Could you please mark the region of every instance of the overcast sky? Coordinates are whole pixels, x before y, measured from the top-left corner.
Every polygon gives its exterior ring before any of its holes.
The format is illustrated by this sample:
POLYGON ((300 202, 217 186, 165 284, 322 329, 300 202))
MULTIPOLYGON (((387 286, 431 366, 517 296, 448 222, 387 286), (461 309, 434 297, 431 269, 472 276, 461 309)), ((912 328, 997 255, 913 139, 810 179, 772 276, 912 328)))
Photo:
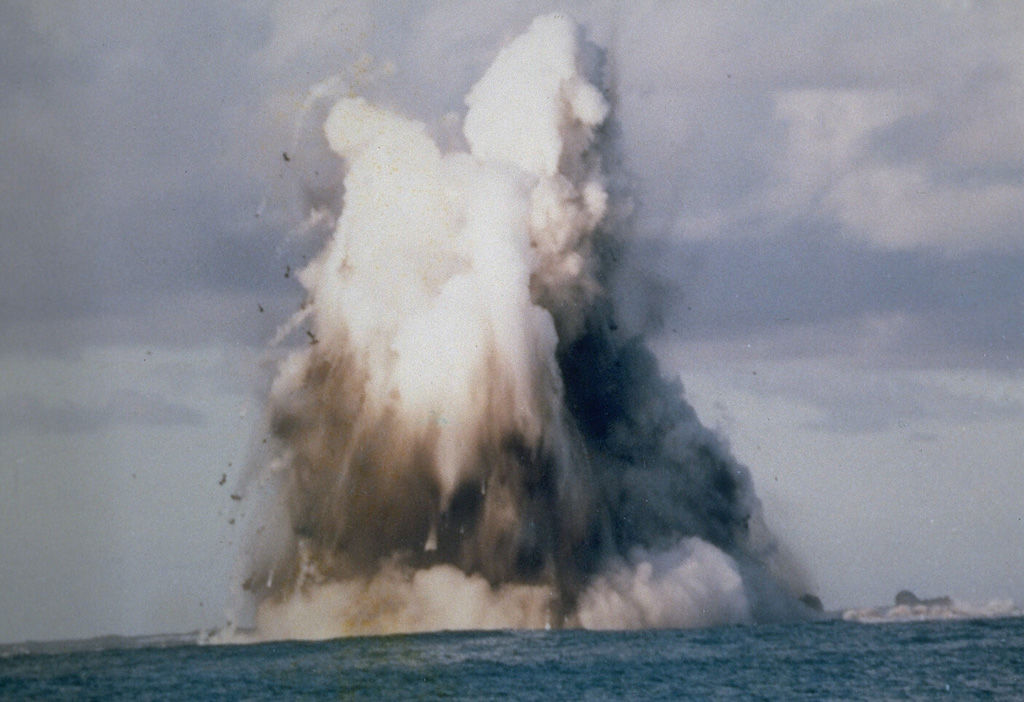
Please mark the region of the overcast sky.
POLYGON ((267 342, 302 300, 293 275, 315 248, 316 234, 301 234, 310 207, 337 208, 340 165, 325 154, 318 127, 329 104, 312 94, 360 93, 426 122, 442 142, 458 146, 464 95, 502 45, 543 11, 567 10, 606 52, 622 163, 636 207, 636 226, 617 288, 635 331, 647 333, 669 374, 678 374, 704 421, 722 431, 751 470, 769 522, 804 564, 827 607, 881 604, 902 588, 975 602, 1024 597, 1024 53, 1024 5, 1012 2, 567 2, 49 2, 24 0, 0 6, 0 641, 185 630, 220 625, 246 510, 231 497, 260 437, 261 394, 268 372, 267 342))

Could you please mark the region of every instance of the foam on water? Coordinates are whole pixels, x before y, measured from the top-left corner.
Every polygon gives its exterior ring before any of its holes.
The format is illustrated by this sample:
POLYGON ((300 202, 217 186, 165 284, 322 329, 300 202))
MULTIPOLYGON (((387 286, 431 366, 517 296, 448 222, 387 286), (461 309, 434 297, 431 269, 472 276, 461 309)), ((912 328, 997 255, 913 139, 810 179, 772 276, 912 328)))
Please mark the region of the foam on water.
POLYGON ((995 599, 985 603, 978 604, 952 600, 947 602, 931 604, 924 602, 912 604, 898 604, 888 607, 857 608, 844 611, 841 617, 847 621, 867 623, 988 619, 1023 616, 1024 612, 1009 599, 995 599))

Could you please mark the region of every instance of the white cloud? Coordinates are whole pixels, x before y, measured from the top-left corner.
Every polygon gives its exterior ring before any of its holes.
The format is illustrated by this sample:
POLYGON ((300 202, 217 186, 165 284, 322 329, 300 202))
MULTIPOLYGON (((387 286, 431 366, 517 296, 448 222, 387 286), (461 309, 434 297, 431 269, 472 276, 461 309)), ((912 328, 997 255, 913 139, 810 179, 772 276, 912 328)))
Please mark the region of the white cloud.
POLYGON ((916 160, 908 162, 879 148, 875 141, 882 131, 940 108, 922 94, 887 91, 813 90, 778 94, 776 117, 786 125, 787 141, 774 173, 776 184, 765 201, 774 214, 834 216, 846 231, 883 247, 902 248, 933 246, 954 252, 977 247, 1019 245, 1024 242, 1024 184, 945 179, 936 169, 957 167, 948 161, 916 160))
POLYGON ((1018 248, 1024 240, 1024 172, 1020 166, 1024 139, 1024 57, 1018 48, 1024 41, 1024 17, 1016 5, 955 6, 855 3, 841 5, 793 4, 765 13, 752 6, 647 3, 611 31, 614 64, 629 160, 641 180, 646 221, 654 225, 673 219, 672 232, 686 238, 705 238, 754 232, 771 233, 802 220, 835 221, 845 234, 892 250, 931 247, 954 254, 969 250, 1018 248))

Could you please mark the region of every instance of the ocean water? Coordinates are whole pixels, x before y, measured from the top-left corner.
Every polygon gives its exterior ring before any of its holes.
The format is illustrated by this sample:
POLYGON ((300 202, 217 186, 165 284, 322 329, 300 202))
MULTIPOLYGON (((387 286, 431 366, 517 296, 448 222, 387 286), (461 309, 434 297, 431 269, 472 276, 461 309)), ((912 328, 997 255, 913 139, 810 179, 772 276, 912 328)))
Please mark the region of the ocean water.
POLYGON ((916 700, 957 699, 1024 700, 1024 617, 991 619, 900 622, 866 624, 839 619, 812 623, 635 632, 539 631, 466 632, 240 645, 201 645, 178 638, 97 642, 88 645, 107 649, 52 652, 5 646, 0 657, 0 698, 54 700, 414 700, 701 700, 916 700))

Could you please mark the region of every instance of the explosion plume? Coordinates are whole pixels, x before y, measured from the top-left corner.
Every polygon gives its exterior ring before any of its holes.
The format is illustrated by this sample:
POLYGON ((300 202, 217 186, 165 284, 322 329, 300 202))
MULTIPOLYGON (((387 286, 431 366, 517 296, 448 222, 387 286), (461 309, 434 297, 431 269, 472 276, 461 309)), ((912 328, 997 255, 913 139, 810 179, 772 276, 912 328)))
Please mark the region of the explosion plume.
POLYGON ((644 341, 619 329, 609 283, 627 228, 603 168, 609 103, 598 87, 598 62, 570 19, 556 14, 535 19, 528 32, 508 44, 466 98, 465 153, 442 153, 424 125, 352 96, 336 102, 323 126, 329 145, 345 162, 344 205, 333 236, 319 256, 298 275, 309 296, 301 316, 313 342, 284 360, 271 390, 269 420, 274 449, 268 472, 276 481, 285 529, 259 546, 249 582, 257 602, 256 629, 261 637, 314 637, 452 628, 693 626, 795 616, 802 608, 788 592, 747 471, 732 458, 722 440, 701 425, 678 384, 664 379, 644 341))

